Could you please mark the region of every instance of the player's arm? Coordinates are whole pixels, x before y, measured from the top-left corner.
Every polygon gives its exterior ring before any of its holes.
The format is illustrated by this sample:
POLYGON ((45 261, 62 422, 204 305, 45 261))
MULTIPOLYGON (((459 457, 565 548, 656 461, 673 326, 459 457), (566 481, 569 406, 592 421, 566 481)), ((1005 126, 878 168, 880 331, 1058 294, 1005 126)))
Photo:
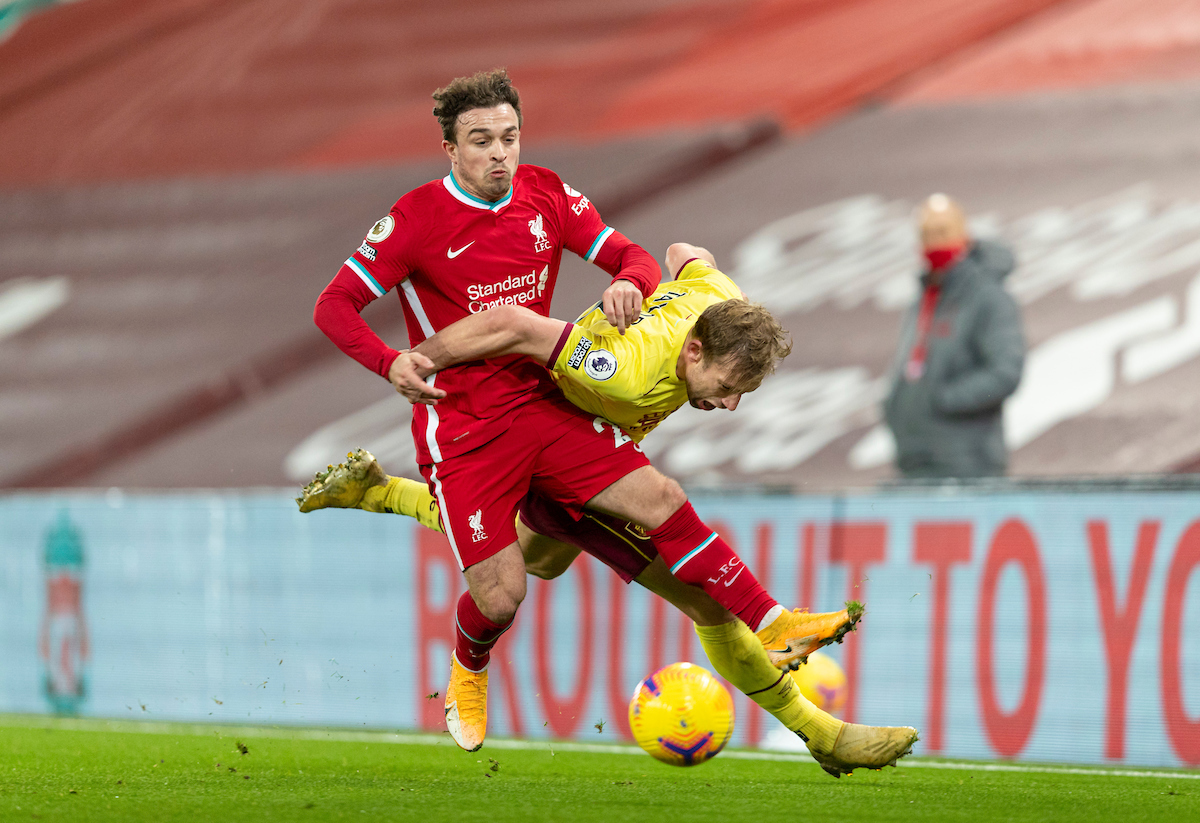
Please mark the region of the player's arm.
POLYGON ((314 322, 339 349, 367 368, 384 377, 388 376, 388 367, 400 352, 389 346, 374 332, 360 315, 363 308, 376 297, 345 264, 334 278, 321 293, 314 309, 314 322))
POLYGON ((481 312, 459 320, 428 338, 411 351, 400 354, 391 365, 389 378, 398 391, 411 402, 434 405, 447 393, 424 382, 429 375, 455 364, 508 355, 526 355, 542 363, 548 363, 560 348, 571 324, 543 316, 520 306, 502 306, 481 312))
POLYGON ((605 241, 604 255, 596 257, 594 261, 613 277, 612 284, 603 292, 601 304, 607 320, 623 335, 628 327, 640 316, 643 299, 658 287, 661 277, 658 264, 647 251, 618 233, 614 232, 605 241))
POLYGON ((731 290, 735 290, 742 300, 748 300, 746 294, 739 289, 722 273, 717 270, 715 259, 711 253, 705 248, 686 243, 675 243, 668 247, 666 258, 667 266, 674 280, 716 276, 725 280, 731 290), (684 270, 690 262, 698 260, 705 264, 701 266, 694 266, 686 272, 684 270))
POLYGON ((401 212, 394 211, 375 224, 360 247, 345 262, 317 300, 313 316, 315 324, 345 353, 380 376, 387 378, 390 365, 399 353, 379 338, 360 315, 363 308, 398 284, 408 274, 405 218, 401 212))
POLYGON ((588 262, 593 262, 612 277, 611 285, 603 292, 601 304, 607 320, 623 335, 628 327, 640 316, 642 301, 658 287, 661 279, 661 271, 655 259, 644 249, 604 223, 594 206, 583 194, 564 185, 563 209, 560 216, 563 222, 565 246, 588 262))
POLYGON ((368 297, 365 291, 343 267, 320 295, 312 314, 313 321, 338 348, 380 376, 388 378, 388 367, 399 353, 381 340, 359 313, 375 296, 368 297))

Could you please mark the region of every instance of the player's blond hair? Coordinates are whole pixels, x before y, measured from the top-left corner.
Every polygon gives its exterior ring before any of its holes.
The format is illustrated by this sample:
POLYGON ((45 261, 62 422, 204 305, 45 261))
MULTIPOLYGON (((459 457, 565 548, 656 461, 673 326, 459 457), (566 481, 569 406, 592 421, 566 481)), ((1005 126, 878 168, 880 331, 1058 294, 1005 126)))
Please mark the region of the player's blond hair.
POLYGON ((504 104, 510 105, 518 116, 518 126, 523 122, 521 112, 519 95, 503 67, 485 72, 480 72, 468 77, 457 77, 445 87, 435 91, 432 95, 437 104, 432 111, 441 126, 445 140, 456 144, 456 129, 458 117, 464 112, 478 108, 491 108, 504 104))
POLYGON ((740 392, 754 391, 765 377, 773 372, 780 361, 790 354, 792 347, 791 338, 765 306, 740 299, 731 299, 711 305, 701 315, 690 334, 702 343, 701 356, 706 363, 732 358, 734 368, 731 377, 740 392))

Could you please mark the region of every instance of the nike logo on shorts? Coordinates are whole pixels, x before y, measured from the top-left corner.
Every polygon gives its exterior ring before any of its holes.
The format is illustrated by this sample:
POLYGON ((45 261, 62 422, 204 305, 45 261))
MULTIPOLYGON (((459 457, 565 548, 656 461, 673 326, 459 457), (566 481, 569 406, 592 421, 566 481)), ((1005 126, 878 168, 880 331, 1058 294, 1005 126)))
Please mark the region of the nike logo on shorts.
POLYGON ((472 245, 476 241, 472 241, 456 251, 448 248, 447 255, 448 259, 454 259, 472 245))

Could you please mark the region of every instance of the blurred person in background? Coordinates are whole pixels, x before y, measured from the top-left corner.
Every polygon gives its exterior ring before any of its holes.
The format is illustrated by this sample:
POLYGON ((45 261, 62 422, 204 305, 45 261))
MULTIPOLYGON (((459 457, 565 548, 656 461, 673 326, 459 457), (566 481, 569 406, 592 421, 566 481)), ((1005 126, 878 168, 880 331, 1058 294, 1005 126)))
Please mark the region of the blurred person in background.
POLYGON ((1002 418, 1003 403, 1016 389, 1021 378, 1025 349, 1020 313, 1014 299, 1004 290, 1003 279, 1016 267, 1012 252, 998 242, 972 239, 962 207, 944 194, 932 194, 919 209, 919 230, 925 264, 918 298, 904 317, 884 410, 885 420, 895 440, 897 469, 905 478, 982 477, 1003 475, 1008 465, 1002 418))

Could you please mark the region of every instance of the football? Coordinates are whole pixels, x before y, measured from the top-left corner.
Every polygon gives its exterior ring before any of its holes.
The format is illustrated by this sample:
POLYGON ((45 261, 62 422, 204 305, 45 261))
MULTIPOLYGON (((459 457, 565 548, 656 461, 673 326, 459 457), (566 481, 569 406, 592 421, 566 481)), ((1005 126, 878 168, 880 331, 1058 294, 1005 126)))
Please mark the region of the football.
POLYGON ((645 751, 661 762, 678 766, 691 766, 710 760, 727 744, 734 727, 734 712, 732 699, 727 689, 704 668, 688 663, 674 663, 659 670, 639 683, 629 706, 629 723, 634 738, 645 751))
POLYGON ((804 696, 819 708, 831 714, 836 714, 845 706, 848 694, 848 686, 845 672, 834 658, 824 653, 817 651, 809 655, 808 662, 792 672, 792 676, 804 696))

